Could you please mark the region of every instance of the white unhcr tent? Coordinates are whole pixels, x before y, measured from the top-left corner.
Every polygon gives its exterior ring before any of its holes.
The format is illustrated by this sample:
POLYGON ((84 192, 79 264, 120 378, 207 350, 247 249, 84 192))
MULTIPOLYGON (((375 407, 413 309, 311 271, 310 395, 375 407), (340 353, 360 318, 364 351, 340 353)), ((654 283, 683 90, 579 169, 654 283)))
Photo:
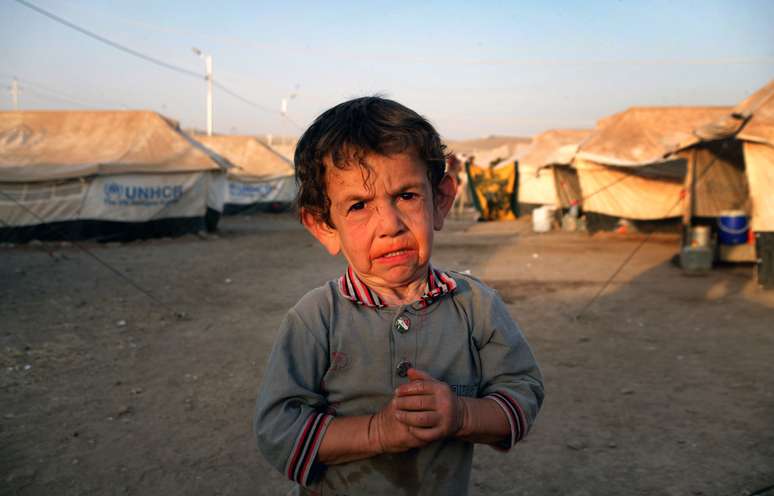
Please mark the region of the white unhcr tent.
POLYGON ((177 123, 154 112, 142 111, 17 111, 0 113, 0 240, 17 242, 35 239, 128 239, 164 235, 176 235, 215 227, 223 205, 222 185, 228 163, 181 131, 177 123))
POLYGON ((617 218, 645 221, 658 220, 680 217, 684 210, 684 184, 690 156, 670 153, 692 137, 692 131, 697 127, 717 119, 729 112, 730 107, 635 107, 601 120, 591 134, 580 146, 574 161, 583 194, 583 207, 585 211, 617 218))
POLYGON ((563 208, 568 208, 574 203, 579 204, 581 199, 580 186, 576 171, 570 167, 579 145, 589 134, 590 130, 549 130, 534 137, 531 144, 521 155, 518 160, 519 175, 518 196, 518 203, 532 205, 553 205, 563 208))
POLYGON ((229 169, 224 191, 224 213, 228 214, 252 210, 280 210, 288 208, 296 196, 296 187, 292 162, 270 147, 249 136, 228 136, 224 135, 208 136, 196 135, 195 139, 225 158, 235 166, 229 169))

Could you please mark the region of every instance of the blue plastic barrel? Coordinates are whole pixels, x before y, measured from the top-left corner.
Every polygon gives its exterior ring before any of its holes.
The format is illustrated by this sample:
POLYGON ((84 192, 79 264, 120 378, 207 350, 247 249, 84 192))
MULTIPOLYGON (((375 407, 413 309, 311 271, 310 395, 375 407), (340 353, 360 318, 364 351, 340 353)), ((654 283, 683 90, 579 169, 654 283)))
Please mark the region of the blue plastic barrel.
POLYGON ((718 239, 721 244, 728 245, 746 244, 748 240, 748 233, 749 227, 747 217, 744 211, 737 210, 722 211, 718 221, 718 239))

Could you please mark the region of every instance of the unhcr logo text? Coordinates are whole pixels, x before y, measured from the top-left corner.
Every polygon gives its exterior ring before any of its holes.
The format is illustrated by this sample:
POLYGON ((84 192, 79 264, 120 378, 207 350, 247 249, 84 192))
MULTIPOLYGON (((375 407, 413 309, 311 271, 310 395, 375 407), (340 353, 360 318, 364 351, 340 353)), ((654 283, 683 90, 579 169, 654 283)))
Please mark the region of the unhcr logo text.
POLYGON ((277 184, 265 183, 250 184, 229 182, 229 192, 232 197, 241 197, 265 199, 276 189, 277 184))
POLYGON ((104 200, 105 204, 116 206, 152 206, 167 205, 178 202, 183 194, 183 185, 152 186, 126 185, 114 182, 109 182, 104 187, 104 191, 105 195, 104 200))

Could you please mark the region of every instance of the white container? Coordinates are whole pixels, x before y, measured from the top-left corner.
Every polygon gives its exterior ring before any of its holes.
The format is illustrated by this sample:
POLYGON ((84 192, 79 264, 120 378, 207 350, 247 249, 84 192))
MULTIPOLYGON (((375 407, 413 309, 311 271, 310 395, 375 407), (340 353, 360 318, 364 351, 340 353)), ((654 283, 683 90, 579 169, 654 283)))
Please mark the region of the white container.
POLYGON ((553 207, 549 206, 542 206, 532 211, 532 215, 533 231, 538 233, 549 232, 551 228, 553 212, 553 207))
POLYGON ((695 226, 691 228, 691 233, 690 246, 695 247, 708 247, 710 244, 710 239, 711 231, 709 226, 695 226))

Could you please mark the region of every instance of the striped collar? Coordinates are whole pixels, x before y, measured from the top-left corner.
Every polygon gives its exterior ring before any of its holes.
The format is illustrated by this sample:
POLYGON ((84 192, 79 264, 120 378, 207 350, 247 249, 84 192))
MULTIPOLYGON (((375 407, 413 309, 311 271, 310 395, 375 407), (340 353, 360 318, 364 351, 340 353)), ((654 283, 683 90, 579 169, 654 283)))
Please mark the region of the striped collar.
MULTIPOLYGON (((338 280, 338 286, 340 294, 345 298, 358 304, 373 308, 382 308, 387 307, 381 300, 378 294, 361 281, 351 267, 347 267, 346 271, 338 280)), ((429 274, 424 293, 419 300, 415 303, 420 309, 428 306, 441 296, 452 292, 456 289, 457 285, 456 281, 446 273, 438 270, 430 266, 429 274)))

